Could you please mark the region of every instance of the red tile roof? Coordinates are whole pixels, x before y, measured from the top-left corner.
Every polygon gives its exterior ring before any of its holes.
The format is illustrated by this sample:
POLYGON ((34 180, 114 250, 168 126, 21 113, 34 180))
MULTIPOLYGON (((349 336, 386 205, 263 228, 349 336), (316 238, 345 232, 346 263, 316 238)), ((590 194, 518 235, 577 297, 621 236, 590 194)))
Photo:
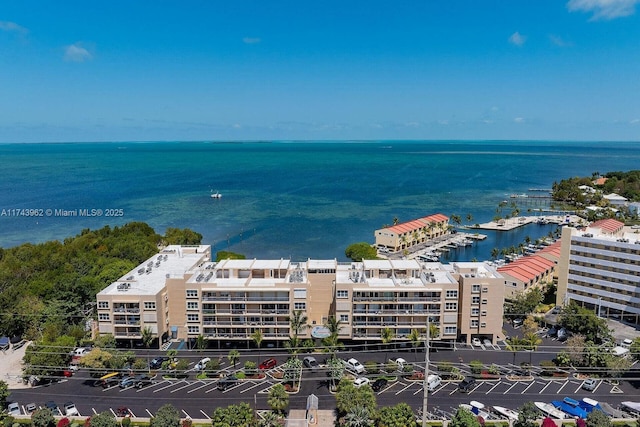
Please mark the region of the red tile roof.
POLYGON ((547 254, 553 256, 557 258, 560 258, 561 246, 561 240, 557 240, 557 241, 550 245, 545 247, 537 252, 537 254, 547 254))
POLYGON ((601 177, 592 182, 595 185, 604 185, 608 179, 609 178, 603 177, 601 177))
POLYGON ((539 255, 534 255, 530 256, 526 256, 515 261, 498 268, 498 272, 506 274, 524 282, 535 281, 536 277, 545 274, 555 266, 555 262, 549 260, 539 255))
POLYGON ((433 214, 435 215, 426 216, 421 218, 398 224, 385 228, 393 233, 400 234, 411 232, 421 229, 431 223, 446 222, 449 218, 442 214, 433 214))
POLYGON ((588 226, 594 228, 600 228, 603 232, 612 234, 617 232, 621 230, 624 225, 625 224, 614 219, 605 219, 594 222, 588 226))

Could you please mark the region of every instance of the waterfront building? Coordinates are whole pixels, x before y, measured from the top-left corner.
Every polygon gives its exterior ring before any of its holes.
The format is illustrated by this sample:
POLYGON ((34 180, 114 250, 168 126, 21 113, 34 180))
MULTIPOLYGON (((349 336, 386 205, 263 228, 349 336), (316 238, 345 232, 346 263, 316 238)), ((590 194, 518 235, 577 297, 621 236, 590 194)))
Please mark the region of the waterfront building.
POLYGON ((505 293, 505 298, 508 299, 512 298, 519 293, 525 292, 535 287, 539 287, 549 283, 553 283, 559 256, 559 248, 560 242, 557 242, 552 245, 532 255, 525 256, 502 266, 498 267, 498 272, 504 277, 505 293), (558 257, 554 259, 554 253, 558 253, 558 257))
POLYGON ((449 226, 449 217, 438 213, 380 229, 374 231, 376 248, 393 252, 398 252, 403 250, 450 233, 449 226))
POLYGON ((458 340, 469 342, 474 337, 488 338, 494 343, 501 334, 504 293, 504 278, 486 263, 422 263, 415 260, 365 260, 361 262, 339 262, 335 260, 309 260, 301 262, 286 260, 233 260, 211 261, 210 246, 170 246, 100 292, 97 297, 99 329, 101 334, 112 333, 119 340, 142 340, 142 330, 149 327, 154 337, 161 340, 193 340, 200 335, 220 346, 232 342, 250 343, 258 330, 265 342, 280 345, 296 333, 301 338, 322 338, 328 333, 324 326, 331 316, 340 321, 339 338, 344 341, 367 343, 382 342, 382 329, 389 328, 394 341, 409 341, 409 336, 414 328, 424 337, 428 321, 438 327, 439 333, 434 339, 452 342, 458 340), (308 327, 293 331, 289 317, 298 309, 306 317, 308 327))
POLYGON ((579 305, 592 309, 601 317, 617 319, 634 324, 640 324, 640 298, 638 294, 640 271, 640 235, 635 228, 625 227, 622 222, 612 219, 605 219, 594 223, 583 229, 564 227, 562 233, 561 259, 559 264, 558 281, 557 304, 562 305, 574 300, 579 305))

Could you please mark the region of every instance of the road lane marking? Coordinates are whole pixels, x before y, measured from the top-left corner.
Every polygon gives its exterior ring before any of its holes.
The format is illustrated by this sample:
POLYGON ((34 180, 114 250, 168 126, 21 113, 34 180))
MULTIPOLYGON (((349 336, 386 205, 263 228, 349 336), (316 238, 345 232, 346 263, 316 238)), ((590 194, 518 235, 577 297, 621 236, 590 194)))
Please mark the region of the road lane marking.
POLYGON ((250 387, 239 392, 241 393, 245 393, 245 392, 250 390, 261 385, 261 383, 257 382, 255 383, 250 387))
POLYGON ((186 418, 192 419, 191 418, 191 416, 184 410, 181 411, 185 414, 186 418))
POLYGON ((521 394, 525 394, 529 388, 530 388, 535 384, 537 383, 535 381, 531 381, 529 385, 521 392, 521 394))
POLYGON ((211 419, 204 411, 200 410, 200 411, 204 416, 205 418, 210 420, 211 419))
POLYGON ((485 394, 489 394, 491 392, 503 382, 499 381, 495 384, 495 385, 488 390, 485 394))

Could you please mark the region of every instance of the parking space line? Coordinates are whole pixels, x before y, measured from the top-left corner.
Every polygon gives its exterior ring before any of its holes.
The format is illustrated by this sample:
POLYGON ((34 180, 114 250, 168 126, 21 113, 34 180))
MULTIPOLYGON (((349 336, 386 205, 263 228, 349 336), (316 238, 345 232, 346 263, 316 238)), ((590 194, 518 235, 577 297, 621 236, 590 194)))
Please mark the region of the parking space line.
POLYGON ((259 382, 257 382, 252 385, 252 386, 241 391, 239 392, 241 393, 245 393, 245 392, 250 390, 261 385, 261 383, 259 382))
POLYGON ((512 386, 507 389, 503 394, 506 394, 510 392, 512 388, 516 387, 515 386, 519 384, 519 382, 514 382, 512 386))
POLYGON ((205 418, 210 420, 211 419, 204 411, 200 410, 200 411, 204 416, 205 418))
POLYGON ((185 414, 185 417, 191 419, 191 416, 184 410, 181 411, 185 414))
POLYGON ((579 393, 582 387, 582 383, 580 383, 574 393, 575 394, 579 393))
POLYGON ((424 388, 422 387, 420 387, 417 391, 412 394, 415 395, 422 392, 424 388))
POLYGON ((552 381, 548 381, 546 385, 539 391, 539 394, 541 394, 545 391, 547 387, 553 383, 556 383, 552 381))
POLYGON ((202 383, 202 385, 191 390, 187 391, 188 394, 194 392, 210 385, 212 385, 206 382, 200 381, 198 381, 202 383))
POLYGON ((186 385, 183 386, 176 389, 170 391, 170 393, 174 393, 176 392, 192 386, 194 384, 186 381, 185 380, 186 385))
POLYGON ((529 385, 526 387, 525 388, 521 393, 521 394, 525 394, 528 390, 530 388, 535 384, 536 384, 536 381, 531 381, 529 385))
POLYGON ((119 391, 120 393, 130 389, 134 387, 132 386, 127 386, 129 387, 121 388, 121 390, 119 391))
MULTIPOLYGON (((94 413, 95 414, 97 415, 98 414, 96 410, 94 409, 96 408, 91 408, 94 413)), ((114 417, 116 416, 115 412, 110 408, 109 408, 112 413, 113 413, 114 417)))
POLYGON ((431 395, 434 395, 445 388, 446 388, 447 384, 442 385, 440 388, 439 388, 435 390, 432 393, 431 391, 431 395))
POLYGON ((414 384, 409 384, 403 388, 394 394, 398 395, 404 391, 412 386, 414 384))
POLYGON ((468 392, 467 394, 471 394, 472 393, 480 387, 480 386, 484 384, 484 382, 479 382, 477 386, 468 392))
POLYGON ((131 411, 133 410, 129 409, 128 408, 129 412, 133 418, 136 418, 136 415, 131 411))
POLYGON ((592 392, 591 392, 592 394, 596 392, 599 387, 603 384, 603 381, 599 381, 598 383, 592 392))
POLYGON ((560 389, 557 390, 556 394, 559 394, 562 390, 569 382, 570 381, 566 381, 560 388, 560 389))
POLYGON ((143 390, 148 390, 155 387, 165 383, 165 382, 169 382, 171 381, 163 380, 162 381, 156 382, 153 383, 141 388, 136 391, 139 392, 143 390))
POLYGON ((209 393, 215 390, 217 390, 217 384, 214 383, 212 388, 208 390, 205 391, 205 393, 209 393))
POLYGON ((495 384, 495 385, 488 390, 485 394, 489 394, 491 392, 503 382, 499 381, 495 384))
POLYGON ((232 387, 222 391, 222 393, 227 393, 229 391, 239 387, 242 384, 238 384, 232 387))
POLYGON ((171 387, 176 384, 178 384, 185 380, 181 380, 183 381, 174 382, 168 381, 168 385, 164 387, 154 390, 153 393, 156 393, 163 390, 171 387))
POLYGON ((151 418, 153 418, 153 414, 147 409, 145 407, 146 412, 148 413, 151 418))
POLYGON ((449 395, 453 395, 458 389, 457 387, 453 389, 449 394, 449 395))

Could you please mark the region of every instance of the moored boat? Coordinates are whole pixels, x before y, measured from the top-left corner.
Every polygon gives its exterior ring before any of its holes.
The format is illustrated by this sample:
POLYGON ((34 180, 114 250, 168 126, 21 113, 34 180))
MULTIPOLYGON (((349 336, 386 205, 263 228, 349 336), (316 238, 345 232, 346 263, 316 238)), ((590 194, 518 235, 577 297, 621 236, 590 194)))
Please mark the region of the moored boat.
POLYGON ((497 413, 508 418, 509 419, 514 421, 518 420, 519 413, 511 409, 500 406, 493 406, 492 409, 497 413))
POLYGON ((221 193, 220 193, 216 190, 214 193, 212 190, 210 198, 219 199, 222 197, 221 193))
POLYGON ((566 419, 566 414, 560 410, 555 408, 552 404, 541 402, 534 402, 534 405, 544 413, 555 419, 566 419))

